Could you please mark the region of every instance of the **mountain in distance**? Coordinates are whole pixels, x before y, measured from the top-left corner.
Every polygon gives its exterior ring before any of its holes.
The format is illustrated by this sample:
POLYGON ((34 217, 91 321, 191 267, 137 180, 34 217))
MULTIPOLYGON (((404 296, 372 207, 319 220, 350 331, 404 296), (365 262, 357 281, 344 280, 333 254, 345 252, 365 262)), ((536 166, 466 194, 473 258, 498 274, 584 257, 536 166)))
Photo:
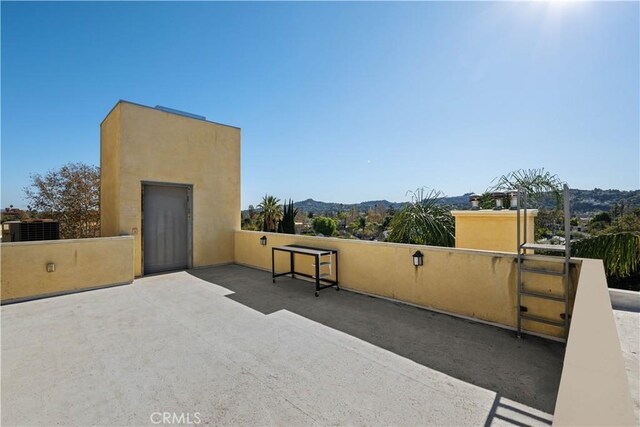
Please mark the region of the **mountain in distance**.
MULTIPOLYGON (((604 190, 596 188, 592 190, 571 189, 570 194, 572 215, 592 215, 596 213, 609 210, 611 205, 623 202, 625 207, 640 208, 640 190, 625 191, 612 189, 604 190)), ((318 201, 311 199, 302 201, 294 202, 294 206, 306 212, 310 212, 316 215, 331 214, 356 208, 361 212, 365 212, 383 205, 386 209, 392 208, 398 212, 408 202, 392 202, 385 200, 375 200, 349 204, 318 201)), ((471 193, 467 193, 462 195, 442 198, 441 203, 455 209, 469 209, 469 197, 471 193)), ((546 196, 543 200, 544 207, 550 209, 555 208, 555 202, 552 196, 546 196)))
POLYGON ((349 204, 317 201, 312 199, 308 199, 300 202, 294 202, 294 206, 306 212, 311 212, 315 214, 319 214, 331 212, 338 212, 347 211, 356 208, 363 213, 370 209, 374 209, 379 206, 383 206, 388 209, 392 208, 397 210, 402 208, 407 202, 398 203, 385 200, 366 201, 364 202, 349 204))
MULTIPOLYGON (((609 211, 612 205, 617 204, 624 203, 625 208, 640 208, 640 190, 634 190, 628 191, 612 189, 604 190, 597 188, 593 190, 586 190, 570 189, 570 196, 571 210, 577 214, 593 214, 605 211, 609 211)), ((553 208, 553 203, 546 202, 545 207, 549 204, 553 208)))

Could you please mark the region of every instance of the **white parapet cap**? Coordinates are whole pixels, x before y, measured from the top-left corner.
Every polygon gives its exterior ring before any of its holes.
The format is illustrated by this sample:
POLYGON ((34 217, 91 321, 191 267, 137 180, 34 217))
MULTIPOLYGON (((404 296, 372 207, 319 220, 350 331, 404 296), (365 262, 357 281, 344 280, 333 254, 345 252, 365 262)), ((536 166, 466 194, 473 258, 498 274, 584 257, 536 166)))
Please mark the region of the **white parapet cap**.
MULTIPOLYGON (((483 217, 503 217, 516 216, 518 211, 516 210, 504 209, 500 210, 486 209, 479 210, 455 210, 451 211, 452 216, 457 217, 468 216, 483 217)), ((538 209, 527 209, 527 216, 534 217, 538 215, 538 209)), ((521 214, 524 218, 524 212, 521 208, 521 214)))

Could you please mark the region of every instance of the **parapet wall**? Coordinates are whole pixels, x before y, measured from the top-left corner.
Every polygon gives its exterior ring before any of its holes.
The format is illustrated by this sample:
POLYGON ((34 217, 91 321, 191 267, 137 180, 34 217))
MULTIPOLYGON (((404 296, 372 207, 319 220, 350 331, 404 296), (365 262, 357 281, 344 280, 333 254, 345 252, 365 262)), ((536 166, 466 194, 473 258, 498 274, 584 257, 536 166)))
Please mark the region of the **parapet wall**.
MULTIPOLYGON (((235 235, 235 263, 271 270, 272 247, 289 244, 335 249, 339 250, 339 279, 341 286, 369 294, 390 298, 412 304, 485 321, 512 328, 516 327, 516 269, 515 254, 484 251, 318 237, 245 231, 237 231, 235 235), (411 255, 419 249, 424 255, 424 266, 414 268, 411 255), (267 246, 260 246, 261 236, 267 236, 267 246)), ((564 309, 564 304, 553 301, 536 299, 527 302, 530 312, 558 320, 564 309)), ((562 286, 557 276, 538 276, 529 280, 528 285, 531 289, 561 292, 562 286)), ((525 321, 524 328, 532 332, 554 337, 563 338, 562 328, 525 321)), ((312 275, 312 258, 295 255, 296 270, 312 275)), ((276 252, 276 271, 287 271, 289 263, 288 254, 276 252)), ((573 269, 573 283, 576 283, 577 269, 573 269)))
POLYGON ((0 297, 3 303, 119 284, 132 283, 134 276, 133 237, 129 236, 116 237, 4 243, 0 245, 1 268, 0 272, 1 292, 0 297), (48 264, 53 264, 54 271, 47 271, 48 264))
POLYGON ((568 339, 560 385, 556 404, 553 424, 559 426, 627 426, 636 425, 627 377, 609 294, 602 260, 583 259, 571 325, 568 339))

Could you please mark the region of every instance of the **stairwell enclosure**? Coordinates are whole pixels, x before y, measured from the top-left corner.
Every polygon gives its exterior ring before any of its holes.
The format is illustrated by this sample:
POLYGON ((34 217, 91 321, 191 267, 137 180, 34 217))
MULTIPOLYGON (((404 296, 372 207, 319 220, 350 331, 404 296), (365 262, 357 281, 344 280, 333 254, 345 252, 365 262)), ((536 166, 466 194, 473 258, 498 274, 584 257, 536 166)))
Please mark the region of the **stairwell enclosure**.
POLYGON ((143 242, 142 187, 144 183, 151 183, 192 186, 192 259, 189 266, 196 267, 234 262, 234 231, 240 228, 240 129, 120 100, 101 124, 101 236, 134 235, 134 267, 136 276, 143 275, 143 242))
MULTIPOLYGON (((455 210, 451 212, 455 219, 455 248, 486 250, 516 253, 518 244, 517 237, 517 210, 498 210, 484 209, 482 210, 455 210)), ((538 211, 534 209, 529 209, 527 219, 527 241, 534 242, 534 221, 538 211)), ((524 222, 521 226, 521 232, 524 232, 524 222)))

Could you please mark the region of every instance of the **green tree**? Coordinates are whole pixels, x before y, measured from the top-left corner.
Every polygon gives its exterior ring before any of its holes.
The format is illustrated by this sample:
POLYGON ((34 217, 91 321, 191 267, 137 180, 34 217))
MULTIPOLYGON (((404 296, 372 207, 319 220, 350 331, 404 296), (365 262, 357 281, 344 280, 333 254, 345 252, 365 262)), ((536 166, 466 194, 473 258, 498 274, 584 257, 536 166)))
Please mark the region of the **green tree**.
POLYGON ((332 236, 336 232, 337 226, 336 221, 328 217, 318 216, 313 219, 313 228, 315 232, 321 234, 325 236, 332 236))
POLYGON ((282 206, 279 204, 280 200, 274 196, 265 195, 259 205, 257 206, 260 211, 259 215, 259 219, 262 223, 262 231, 272 232, 276 231, 278 222, 281 220, 283 215, 282 206))
POLYGON ((288 203, 285 203, 282 221, 280 222, 282 230, 281 232, 288 234, 295 234, 295 218, 298 213, 298 209, 294 208, 294 204, 291 198, 288 203))
POLYGON ((251 230, 256 231, 261 229, 256 226, 256 222, 257 214, 253 205, 249 205, 248 210, 241 213, 241 230, 251 230))
POLYGON ((539 209, 538 214, 535 219, 535 239, 538 240, 544 238, 549 238, 564 232, 564 217, 563 210, 557 210, 539 209))
POLYGON ((411 195, 412 201, 393 217, 389 225, 390 231, 387 240, 391 242, 453 247, 455 242, 454 233, 454 220, 449 209, 441 204, 442 193, 434 190, 427 192, 425 188, 420 188, 413 192, 406 193, 411 195))
POLYGON ((69 163, 56 170, 50 170, 45 175, 35 174, 31 175, 31 185, 24 189, 26 198, 30 201, 29 210, 39 212, 41 216, 60 221, 60 236, 64 239, 98 237, 100 233, 100 213, 99 209, 100 171, 98 167, 80 163, 69 163))
POLYGON ((340 212, 339 212, 336 219, 337 219, 338 227, 342 230, 346 229, 347 225, 347 221, 348 213, 347 211, 342 211, 340 212))
POLYGON ((607 212, 601 212, 597 214, 591 219, 591 222, 604 222, 608 224, 610 224, 612 220, 611 215, 607 212))
POLYGON ((365 229, 368 223, 368 220, 366 216, 360 216, 357 221, 359 229, 360 229, 364 232, 365 229))
POLYGON ((597 234, 610 234, 628 232, 640 233, 640 212, 636 212, 620 216, 610 223, 610 225, 605 228, 597 234))
POLYGON ((612 218, 608 212, 602 212, 597 214, 589 221, 588 228, 590 233, 595 235, 601 232, 609 226, 610 226, 612 222, 612 218))

